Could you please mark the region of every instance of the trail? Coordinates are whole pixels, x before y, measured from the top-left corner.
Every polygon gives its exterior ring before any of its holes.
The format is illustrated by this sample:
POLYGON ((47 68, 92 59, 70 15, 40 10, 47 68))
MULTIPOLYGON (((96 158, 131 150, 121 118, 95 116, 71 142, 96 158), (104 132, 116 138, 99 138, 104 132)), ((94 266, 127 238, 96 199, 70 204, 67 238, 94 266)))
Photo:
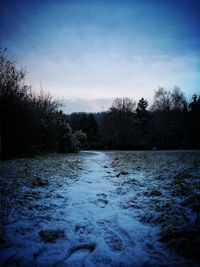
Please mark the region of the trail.
MULTIPOLYGON (((187 261, 168 251, 164 244, 159 241, 159 226, 155 226, 148 224, 144 224, 138 221, 136 215, 140 211, 126 206, 130 198, 137 198, 136 192, 143 189, 142 187, 138 189, 139 185, 134 182, 134 174, 126 172, 121 173, 117 173, 113 163, 113 157, 110 157, 109 152, 80 152, 79 157, 83 159, 83 163, 80 169, 71 180, 67 177, 61 178, 59 171, 55 171, 53 175, 53 183, 48 186, 37 187, 31 188, 25 187, 18 199, 23 202, 20 209, 13 215, 5 229, 5 232, 11 245, 0 252, 5 266, 58 266, 69 266, 102 267, 123 266, 128 267, 159 266, 190 266, 187 261), (127 187, 122 184, 124 180, 131 181, 132 185, 127 187)), ((67 159, 59 165, 55 161, 53 166, 59 166, 62 170, 63 174, 68 173, 66 162, 70 161, 67 159)), ((48 175, 48 171, 44 170, 44 174, 48 175)), ((46 165, 50 168, 51 162, 46 165)), ((141 177, 146 174, 141 172, 141 177)), ((73 160, 77 156, 71 156, 73 160)))
POLYGON ((68 256, 64 259, 63 266, 154 266, 158 266, 162 264, 166 266, 177 266, 177 258, 170 255, 162 244, 157 241, 159 230, 157 227, 147 226, 140 223, 135 219, 132 211, 127 209, 122 209, 123 197, 125 200, 129 191, 120 196, 118 190, 120 183, 119 179, 113 169, 110 158, 105 152, 98 152, 86 153, 86 157, 84 170, 81 174, 80 179, 68 189, 68 196, 69 202, 64 212, 69 215, 71 231, 72 247, 77 245, 77 243, 83 244, 83 247, 80 246, 83 256, 79 258, 79 249, 73 253, 73 261, 68 256), (83 249, 85 244, 92 244, 93 248, 93 252, 86 250, 84 254, 83 249), (77 258, 74 254, 77 253, 77 258))

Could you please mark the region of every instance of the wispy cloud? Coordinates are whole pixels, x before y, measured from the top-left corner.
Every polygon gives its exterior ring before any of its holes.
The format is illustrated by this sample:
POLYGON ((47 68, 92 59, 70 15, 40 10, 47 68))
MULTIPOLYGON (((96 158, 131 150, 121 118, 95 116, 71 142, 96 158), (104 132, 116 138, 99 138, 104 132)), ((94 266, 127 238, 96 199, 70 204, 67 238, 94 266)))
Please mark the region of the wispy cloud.
POLYGON ((7 47, 11 54, 19 59, 19 63, 26 66, 29 73, 28 78, 35 88, 40 88, 41 82, 44 89, 57 96, 69 99, 79 99, 80 105, 84 106, 85 100, 106 99, 122 96, 129 96, 137 99, 142 96, 151 98, 155 90, 161 85, 170 88, 176 85, 180 86, 187 95, 200 89, 200 31, 198 26, 200 22, 200 4, 198 0, 186 1, 182 0, 172 1, 139 0, 131 1, 53 1, 49 0, 41 1, 11 1, 7 0, 2 6, 0 13, 0 33, 2 37, 2 46, 7 47))
POLYGON ((198 67, 199 61, 194 55, 178 56, 151 56, 145 57, 137 56, 129 59, 119 55, 108 54, 102 55, 95 55, 95 61, 92 56, 80 58, 79 60, 72 62, 64 58, 58 62, 50 61, 48 57, 41 60, 40 67, 38 69, 38 59, 34 57, 29 59, 26 66, 31 66, 32 71, 29 75, 31 80, 38 88, 40 81, 46 89, 65 98, 86 98, 90 99, 101 98, 112 98, 116 96, 122 96, 126 95, 138 98, 142 96, 151 97, 154 91, 160 85, 171 88, 175 85, 180 86, 185 92, 189 94, 193 91, 198 89, 199 83, 198 75, 199 71, 198 67))

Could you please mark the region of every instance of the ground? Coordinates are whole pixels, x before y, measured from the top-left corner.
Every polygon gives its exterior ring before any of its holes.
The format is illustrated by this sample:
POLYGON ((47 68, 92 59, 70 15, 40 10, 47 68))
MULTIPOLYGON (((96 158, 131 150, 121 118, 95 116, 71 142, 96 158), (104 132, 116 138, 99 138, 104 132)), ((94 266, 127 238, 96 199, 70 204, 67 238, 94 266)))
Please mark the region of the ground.
POLYGON ((84 266, 88 267, 99 266, 178 266, 200 266, 200 151, 133 151, 126 152, 119 151, 111 152, 86 151, 78 154, 60 155, 54 155, 29 159, 21 159, 1 162, 0 170, 1 188, 1 212, 0 253, 0 265, 5 266, 84 266))

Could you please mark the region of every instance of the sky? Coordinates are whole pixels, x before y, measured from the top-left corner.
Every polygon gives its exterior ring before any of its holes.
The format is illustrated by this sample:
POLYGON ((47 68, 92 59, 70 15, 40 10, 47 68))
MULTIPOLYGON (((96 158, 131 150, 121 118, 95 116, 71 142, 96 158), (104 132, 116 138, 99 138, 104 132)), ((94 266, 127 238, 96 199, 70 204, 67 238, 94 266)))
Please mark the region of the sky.
POLYGON ((17 60, 17 64, 27 69, 27 83, 32 85, 35 90, 43 89, 56 97, 63 99, 65 104, 64 110, 69 113, 73 111, 80 111, 95 112, 105 110, 109 107, 115 97, 130 97, 138 100, 143 96, 151 102, 155 91, 161 86, 171 90, 174 86, 179 86, 188 98, 194 93, 200 93, 200 0, 120 0, 85 0, 79 1, 73 0, 69 1, 65 0, 31 0, 2 0, 0 8, 0 47, 7 48, 7 54, 17 60))

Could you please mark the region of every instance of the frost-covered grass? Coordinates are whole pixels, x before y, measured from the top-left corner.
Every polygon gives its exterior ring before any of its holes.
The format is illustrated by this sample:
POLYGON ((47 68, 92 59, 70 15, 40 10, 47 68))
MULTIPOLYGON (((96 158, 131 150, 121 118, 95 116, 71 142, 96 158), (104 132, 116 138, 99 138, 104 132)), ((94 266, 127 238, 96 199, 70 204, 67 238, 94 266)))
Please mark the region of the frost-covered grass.
POLYGON ((166 243, 169 248, 176 251, 181 255, 196 261, 200 261, 200 153, 193 151, 156 151, 148 152, 127 152, 111 153, 112 159, 112 166, 114 167, 117 177, 125 170, 130 174, 116 182, 120 185, 118 190, 127 191, 132 192, 126 200, 122 202, 122 206, 126 209, 132 209, 139 221, 153 225, 159 225, 160 229, 160 240, 166 243))
POLYGON ((198 266, 200 259, 200 220, 199 216, 200 198, 200 151, 139 151, 131 152, 111 151, 109 152, 83 152, 79 154, 61 155, 53 155, 31 159, 23 159, 1 162, 0 168, 1 192, 0 198, 1 216, 0 249, 0 264, 4 266, 130 266, 198 266))
POLYGON ((71 155, 63 156, 63 154, 57 154, 44 157, 39 157, 32 159, 27 159, 27 158, 15 160, 5 161, 0 162, 0 202, 2 223, 5 224, 8 220, 9 215, 15 207, 19 207, 24 205, 24 200, 34 200, 39 199, 46 194, 49 194, 64 183, 65 185, 71 181, 77 179, 78 173, 81 169, 82 159, 78 156, 71 155))

